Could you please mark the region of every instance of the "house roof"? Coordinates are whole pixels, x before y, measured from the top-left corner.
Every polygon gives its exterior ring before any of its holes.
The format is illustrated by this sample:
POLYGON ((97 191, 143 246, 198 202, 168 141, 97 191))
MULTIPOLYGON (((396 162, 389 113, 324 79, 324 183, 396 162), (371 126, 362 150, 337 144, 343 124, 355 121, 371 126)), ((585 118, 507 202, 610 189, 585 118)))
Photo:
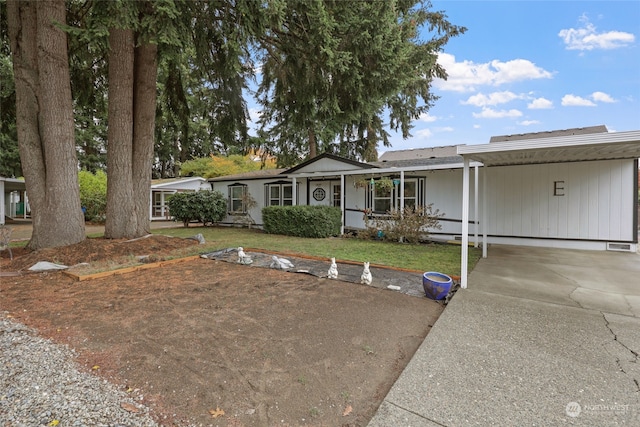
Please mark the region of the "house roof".
POLYGON ((208 179, 209 182, 217 182, 237 180, 267 179, 281 174, 287 171, 285 169, 263 169, 254 171, 231 175, 222 176, 208 179))
POLYGON ((552 163, 620 159, 632 159, 640 157, 640 130, 625 132, 597 133, 517 140, 495 142, 487 144, 463 146, 458 147, 458 154, 466 158, 481 162, 487 166, 552 163))
POLYGON ((423 158, 425 157, 399 160, 384 160, 376 162, 372 162, 369 164, 382 168, 403 168, 419 166, 451 165, 461 164, 463 160, 462 156, 455 154, 457 146, 451 146, 453 149, 453 154, 448 156, 435 157, 431 158, 423 158))
POLYGON ((302 163, 287 170, 284 173, 288 174, 293 173, 315 162, 319 161, 323 159, 329 159, 364 169, 370 169, 372 164, 370 163, 364 163, 349 159, 344 158, 339 156, 328 153, 323 153, 302 163))
POLYGON ((455 156, 457 153, 457 145, 453 145, 451 146, 428 147, 424 148, 389 151, 382 154, 379 158, 378 162, 402 161, 406 160, 427 159, 455 156))
POLYGON ((156 189, 156 188, 171 187, 175 186, 178 184, 190 182, 195 181, 200 181, 205 182, 206 180, 201 177, 183 177, 181 178, 173 178, 159 179, 155 179, 151 181, 151 188, 156 189))
POLYGON ((24 179, 10 178, 4 177, 0 177, 0 181, 4 181, 4 189, 6 192, 15 191, 23 191, 26 189, 26 185, 24 179))
POLYGON ((492 136, 490 139, 490 143, 511 141, 518 140, 524 140, 545 138, 554 137, 591 134, 596 133, 607 133, 608 131, 605 125, 598 125, 589 127, 565 129, 566 130, 557 130, 531 133, 496 136, 492 136))

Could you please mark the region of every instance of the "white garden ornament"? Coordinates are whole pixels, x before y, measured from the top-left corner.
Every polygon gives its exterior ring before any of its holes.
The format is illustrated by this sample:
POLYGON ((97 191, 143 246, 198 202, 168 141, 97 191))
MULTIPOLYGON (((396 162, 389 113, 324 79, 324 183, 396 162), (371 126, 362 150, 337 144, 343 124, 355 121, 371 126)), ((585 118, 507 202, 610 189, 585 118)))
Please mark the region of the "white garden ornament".
POLYGON ((237 262, 243 264, 247 265, 252 263, 253 262, 250 256, 246 255, 243 249, 243 247, 238 247, 237 252, 238 250, 238 258, 237 262))
POLYGON ((338 275, 337 265, 335 259, 336 258, 331 258, 331 263, 330 267, 328 271, 328 278, 333 279, 337 279, 338 275))
POLYGON ((278 269, 282 270, 286 270, 294 268, 294 264, 290 261, 288 259, 282 258, 278 258, 276 255, 272 256, 272 261, 270 265, 270 268, 278 269))
POLYGON ((371 285, 372 281, 372 276, 369 267, 370 263, 368 262, 364 262, 364 268, 363 272, 361 276, 361 284, 371 285))

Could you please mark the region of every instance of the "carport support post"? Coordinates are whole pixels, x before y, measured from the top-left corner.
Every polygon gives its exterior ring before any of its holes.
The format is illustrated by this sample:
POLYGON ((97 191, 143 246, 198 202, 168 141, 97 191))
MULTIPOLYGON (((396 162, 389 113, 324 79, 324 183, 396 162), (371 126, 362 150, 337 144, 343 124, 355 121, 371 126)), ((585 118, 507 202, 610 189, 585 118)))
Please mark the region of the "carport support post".
POLYGON ((297 201, 297 182, 296 177, 292 177, 292 205, 295 206, 298 204, 297 201))
POLYGON ((340 202, 341 214, 342 218, 340 232, 341 235, 344 235, 345 223, 346 219, 345 210, 345 175, 341 173, 340 178, 340 202))
POLYGON ((403 214, 404 210, 404 195, 405 183, 404 170, 400 170, 400 209, 401 215, 403 214))
POLYGON ((488 223, 487 216, 487 184, 488 174, 487 167, 483 165, 483 179, 482 177, 483 185, 483 193, 482 198, 483 202, 482 211, 482 231, 483 235, 482 246, 482 257, 487 258, 488 245, 487 240, 487 227, 488 223))
POLYGON ((474 168, 475 175, 474 186, 474 220, 475 224, 474 231, 475 238, 474 243, 474 248, 478 248, 479 222, 478 196, 479 192, 478 191, 479 185, 478 181, 479 177, 479 167, 476 165, 474 168))
POLYGON ((469 163, 470 163, 468 158, 464 157, 463 169, 462 214, 462 233, 461 256, 461 288, 463 289, 467 288, 468 258, 469 225, 469 163))

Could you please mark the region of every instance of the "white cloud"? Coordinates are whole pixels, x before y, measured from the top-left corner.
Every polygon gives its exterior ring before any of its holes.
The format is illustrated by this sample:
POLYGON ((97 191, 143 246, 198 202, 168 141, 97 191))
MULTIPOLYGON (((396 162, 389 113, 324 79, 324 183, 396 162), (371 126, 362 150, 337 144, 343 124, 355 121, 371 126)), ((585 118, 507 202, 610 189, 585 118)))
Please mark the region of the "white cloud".
POLYGON ((487 118, 491 119, 498 118, 511 118, 523 116, 521 111, 515 109, 507 110, 494 110, 490 108, 483 108, 481 112, 472 114, 474 118, 487 118))
POLYGON ((591 94, 591 98, 595 101, 598 102, 610 103, 614 103, 617 101, 616 100, 606 93, 597 91, 591 94))
POLYGON ((249 111, 249 120, 254 123, 256 123, 260 118, 262 114, 262 111, 258 109, 254 108, 249 108, 248 113, 249 111))
POLYGON ((421 130, 417 130, 414 132, 415 136, 426 138, 428 138, 432 136, 433 135, 431 131, 432 130, 426 129, 419 129, 421 130))
POLYGON ((434 130, 437 132, 453 132, 455 128, 448 126, 444 127, 439 127, 434 130))
POLYGON ((504 91, 502 92, 494 92, 487 95, 481 93, 471 96, 465 101, 460 101, 464 105, 472 105, 480 107, 491 105, 495 105, 507 103, 513 100, 521 98, 521 96, 509 91, 504 91))
POLYGON ((632 44, 635 40, 634 34, 620 31, 611 31, 598 33, 595 26, 590 22, 586 15, 582 15, 580 18, 581 27, 577 28, 562 29, 557 35, 562 38, 568 50, 580 50, 607 49, 614 49, 624 47, 632 44))
POLYGON ((531 101, 527 106, 528 109, 549 109, 553 108, 553 102, 545 98, 536 98, 531 101))
POLYGON ((579 96, 571 94, 566 94, 568 95, 563 96, 561 102, 561 106, 587 106, 592 107, 597 105, 590 100, 579 96))
POLYGON ((455 56, 447 53, 440 53, 437 61, 446 71, 448 75, 448 80, 434 79, 434 87, 444 90, 463 92, 475 91, 477 86, 486 85, 497 86, 512 82, 545 78, 552 78, 553 74, 525 59, 516 59, 505 62, 494 60, 487 63, 477 64, 472 61, 466 60, 462 62, 456 62, 455 56))
POLYGON ((426 113, 421 113, 418 119, 419 120, 421 121, 430 123, 431 122, 435 122, 439 118, 435 116, 431 116, 428 112, 426 113))
POLYGON ((524 126, 528 126, 533 125, 540 124, 540 121, 536 120, 526 120, 524 121, 518 122, 518 124, 524 126))

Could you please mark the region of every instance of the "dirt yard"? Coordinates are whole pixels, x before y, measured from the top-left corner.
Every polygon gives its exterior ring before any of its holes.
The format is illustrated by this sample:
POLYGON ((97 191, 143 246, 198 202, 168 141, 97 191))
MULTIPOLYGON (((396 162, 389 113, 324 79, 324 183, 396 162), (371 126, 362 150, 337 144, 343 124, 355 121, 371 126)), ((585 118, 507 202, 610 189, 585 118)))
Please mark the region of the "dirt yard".
POLYGON ((97 262, 132 255, 153 255, 160 259, 170 251, 196 243, 190 240, 157 236, 128 243, 93 238, 72 247, 35 253, 16 248, 12 263, 4 250, 0 262, 0 308, 17 320, 37 329, 42 335, 75 348, 84 369, 97 373, 131 393, 141 396, 161 425, 278 426, 365 426, 388 391, 442 311, 442 305, 428 299, 363 285, 203 258, 142 271, 79 282, 59 272, 11 274, 43 260, 71 265, 80 262, 97 262))

